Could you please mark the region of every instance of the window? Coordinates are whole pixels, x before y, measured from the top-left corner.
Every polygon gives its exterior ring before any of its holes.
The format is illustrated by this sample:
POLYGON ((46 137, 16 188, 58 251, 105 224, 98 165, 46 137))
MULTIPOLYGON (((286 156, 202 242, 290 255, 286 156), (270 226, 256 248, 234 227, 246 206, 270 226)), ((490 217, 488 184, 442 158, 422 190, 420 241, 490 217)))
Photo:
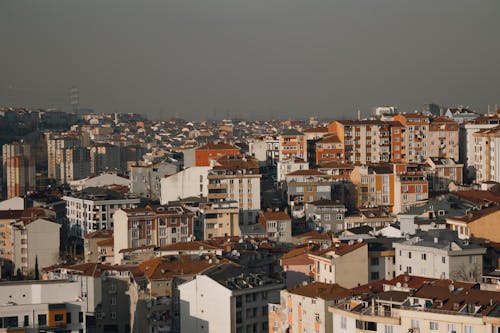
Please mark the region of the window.
POLYGON ((47 318, 46 314, 39 314, 38 317, 38 324, 39 326, 43 326, 47 325, 47 318))
POLYGON ((112 296, 110 300, 111 305, 114 305, 112 306, 116 305, 117 301, 117 297, 116 296, 112 296))
POLYGON ((341 329, 344 329, 344 331, 347 327, 347 317, 343 316, 341 318, 341 329))
POLYGON ((79 322, 82 323, 83 323, 83 312, 79 312, 79 322))
POLYGON ((412 253, 410 252, 408 252, 408 258, 412 259, 410 258, 412 258, 412 253))
POLYGON ((30 316, 26 315, 24 317, 24 324, 25 328, 27 326, 29 326, 29 317, 30 316))
POLYGON ((411 322, 411 328, 416 329, 414 328, 418 329, 419 327, 419 320, 412 319, 411 322))
POLYGON ((442 263, 446 263, 446 257, 442 257, 442 263))
POLYGON ((379 272, 371 272, 371 280, 379 280, 379 272))
POLYGON ((116 320, 117 317, 116 312, 111 312, 111 319, 116 320))
POLYGON ((456 328, 455 324, 448 324, 448 332, 456 332, 456 328))
POLYGON ((67 312, 66 315, 66 320, 67 324, 71 324, 72 319, 71 316, 71 312, 67 312))
POLYGON ((370 259, 371 265, 377 265, 378 267, 379 263, 379 258, 377 257, 373 258, 370 259))
POLYGON ((64 314, 55 314, 54 317, 55 322, 60 322, 64 321, 64 314))
POLYGON ((438 330, 439 328, 438 323, 436 322, 432 322, 431 320, 430 325, 430 330, 438 330))
POLYGON ((385 325, 384 329, 384 333, 393 333, 393 326, 391 325, 385 325))
POLYGON ((473 333, 473 327, 468 325, 465 325, 464 328, 464 333, 473 333))
POLYGON ((407 272, 408 274, 412 274, 412 267, 411 266, 407 266, 407 272))
POLYGON ((422 253, 421 255, 421 259, 424 260, 426 260, 426 253, 422 253))

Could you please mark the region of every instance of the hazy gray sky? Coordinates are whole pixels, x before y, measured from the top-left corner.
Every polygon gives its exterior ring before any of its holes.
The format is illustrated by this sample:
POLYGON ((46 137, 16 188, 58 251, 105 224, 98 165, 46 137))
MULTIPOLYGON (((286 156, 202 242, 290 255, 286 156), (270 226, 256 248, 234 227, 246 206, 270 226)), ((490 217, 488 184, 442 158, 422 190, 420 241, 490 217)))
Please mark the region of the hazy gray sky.
POLYGON ((205 118, 215 113, 222 118, 228 110, 233 115, 265 117, 293 117, 314 115, 333 118, 353 116, 358 108, 367 113, 370 107, 378 105, 397 105, 401 110, 410 111, 428 102, 450 105, 463 104, 485 111, 488 104, 500 103, 500 0, 146 0, 32 0, 0 0, 0 105, 69 108, 68 90, 75 84, 80 90, 81 107, 92 107, 100 112, 140 112, 156 118, 162 109, 164 119, 176 114, 189 119, 205 118))

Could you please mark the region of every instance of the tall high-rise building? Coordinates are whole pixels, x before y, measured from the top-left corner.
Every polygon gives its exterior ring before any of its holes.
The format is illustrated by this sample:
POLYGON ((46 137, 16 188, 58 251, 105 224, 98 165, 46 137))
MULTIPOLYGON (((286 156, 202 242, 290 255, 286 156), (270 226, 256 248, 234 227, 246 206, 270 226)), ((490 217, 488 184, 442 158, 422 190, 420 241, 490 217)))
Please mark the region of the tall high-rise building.
POLYGON ((35 163, 34 158, 25 156, 13 156, 15 157, 10 157, 5 161, 6 179, 5 177, 7 199, 24 195, 31 191, 35 191, 35 163))
POLYGON ((35 189, 35 161, 31 154, 31 149, 30 145, 22 142, 9 143, 2 146, 3 183, 2 185, 5 198, 10 198, 23 195, 35 189))

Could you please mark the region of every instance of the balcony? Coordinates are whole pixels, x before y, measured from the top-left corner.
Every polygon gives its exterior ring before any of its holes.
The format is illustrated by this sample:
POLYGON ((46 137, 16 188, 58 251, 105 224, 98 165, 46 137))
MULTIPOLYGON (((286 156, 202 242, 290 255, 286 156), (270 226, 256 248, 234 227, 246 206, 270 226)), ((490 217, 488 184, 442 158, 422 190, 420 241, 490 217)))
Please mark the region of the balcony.
POLYGON ((218 189, 222 189, 226 190, 227 188, 227 184, 223 183, 224 184, 208 184, 208 190, 218 189))

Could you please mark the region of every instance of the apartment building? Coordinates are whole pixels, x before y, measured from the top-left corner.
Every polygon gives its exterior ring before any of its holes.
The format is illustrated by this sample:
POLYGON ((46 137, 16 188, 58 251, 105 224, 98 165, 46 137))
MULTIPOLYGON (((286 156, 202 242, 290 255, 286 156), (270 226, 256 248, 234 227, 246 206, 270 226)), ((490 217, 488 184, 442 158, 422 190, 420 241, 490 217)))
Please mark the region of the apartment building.
POLYGON ((126 194, 110 189, 98 188, 92 187, 62 198, 66 203, 66 210, 71 234, 82 238, 85 234, 104 229, 113 230, 114 226, 113 221, 113 215, 119 208, 132 208, 139 204, 140 199, 132 195, 126 194))
POLYGON ((391 155, 390 159, 392 163, 401 163, 405 161, 406 157, 405 153, 403 149, 406 149, 405 138, 405 126, 401 122, 397 121, 387 121, 390 127, 391 147, 391 155))
POLYGON ((307 161, 307 145, 306 136, 302 133, 296 130, 291 128, 283 131, 279 136, 279 161, 297 158, 304 159, 302 160, 307 161))
POLYGON ((239 216, 240 220, 240 224, 251 224, 255 223, 261 206, 260 187, 261 176, 259 172, 258 161, 252 158, 245 157, 233 158, 226 157, 218 160, 216 164, 208 173, 208 201, 213 202, 234 201, 238 202, 240 211, 239 216))
POLYGON ((499 113, 491 115, 485 115, 474 119, 465 123, 460 129, 460 150, 461 148, 460 159, 466 169, 465 177, 468 179, 474 179, 476 175, 475 166, 476 142, 476 138, 473 134, 479 131, 490 129, 497 127, 500 123, 500 115, 499 113))
MULTIPOLYGON (((73 135, 69 135, 53 136, 49 135, 47 138, 48 169, 48 179, 55 179, 59 181, 64 181, 65 179, 63 166, 65 159, 65 149, 70 148, 77 147, 81 147, 81 138, 77 136, 73 135)), ((85 177, 75 178, 76 179, 84 178, 85 177)))
POLYGON ((285 185, 288 205, 292 206, 292 210, 294 214, 299 214, 301 217, 305 215, 304 207, 305 203, 323 199, 331 199, 332 180, 325 174, 316 170, 299 170, 289 173, 285 177, 285 185))
POLYGON ((421 171, 407 171, 405 172, 399 173, 394 176, 394 205, 392 211, 395 214, 407 211, 412 206, 418 203, 421 203, 428 199, 429 193, 429 187, 426 174, 421 171))
POLYGON ((429 182, 429 192, 448 192, 450 183, 453 183, 460 186, 463 182, 463 164, 457 163, 453 158, 447 158, 431 157, 427 159, 426 163, 429 167, 428 171, 427 178, 429 182))
POLYGON ((0 269, 1 277, 5 278, 5 277, 13 275, 15 271, 14 269, 13 260, 14 253, 12 239, 12 231, 11 224, 14 223, 20 219, 23 213, 23 210, 7 210, 3 211, 0 211, 0 269))
POLYGON ((450 158, 459 161, 459 128, 457 122, 447 117, 432 117, 430 120, 428 136, 428 157, 450 158))
POLYGON ((89 149, 90 163, 90 173, 94 175, 98 175, 104 172, 108 172, 112 171, 119 172, 121 171, 121 150, 119 146, 108 144, 99 144, 91 146, 89 149))
POLYGON ((329 132, 336 135, 343 147, 343 161, 350 163, 360 164, 372 163, 389 162, 391 150, 390 125, 385 122, 377 120, 343 120, 341 121, 334 121, 328 124, 329 132))
POLYGON ((500 125, 492 128, 480 130, 472 134, 474 141, 474 155, 473 164, 475 172, 475 178, 476 182, 496 181, 500 181, 500 125))
POLYGON ((84 319, 87 311, 87 304, 82 292, 80 283, 67 281, 10 281, 8 282, 0 282, 0 332, 19 332, 23 333, 38 332, 66 332, 77 333, 85 331, 88 327, 84 319))
POLYGON ((274 211, 267 211, 265 212, 260 212, 258 219, 258 223, 263 226, 267 236, 270 240, 275 241, 281 243, 290 243, 292 240, 292 222, 290 216, 286 212, 274 211))
POLYGON ((168 204, 170 202, 190 197, 207 197, 208 193, 208 172, 213 168, 209 166, 204 166, 200 167, 190 167, 161 179, 160 183, 161 191, 161 196, 160 201, 162 205, 168 204))
POLYGON ((307 243, 293 249, 284 254, 280 258, 280 265, 283 269, 285 284, 287 288, 297 287, 297 285, 314 281, 314 275, 313 270, 314 260, 309 257, 309 253, 318 250, 319 245, 307 243))
POLYGON ((166 176, 173 175, 180 171, 180 167, 179 163, 168 161, 160 161, 155 163, 142 165, 138 164, 131 166, 130 171, 130 180, 131 186, 130 188, 131 192, 136 194, 141 197, 149 198, 155 201, 159 201, 161 196, 161 180, 166 176))
POLYGON ((316 141, 315 146, 315 160, 317 165, 321 165, 327 162, 331 161, 344 162, 344 153, 343 142, 341 142, 337 135, 331 134, 316 141))
POLYGON ((2 159, 3 183, 1 184, 2 188, 0 192, 5 194, 5 198, 9 199, 18 196, 22 196, 35 189, 36 184, 35 175, 35 160, 31 153, 31 145, 21 142, 2 145, 2 159))
POLYGON ((300 170, 308 170, 309 168, 309 163, 304 160, 300 158, 293 158, 289 159, 283 160, 277 162, 277 183, 285 181, 285 176, 290 173, 300 170))
POLYGON ((215 160, 219 159, 224 156, 235 156, 240 154, 240 148, 236 146, 231 144, 221 143, 209 143, 201 147, 195 149, 195 166, 211 166, 211 160, 215 160))
POLYGON ((305 204, 305 216, 310 229, 316 230, 337 232, 344 230, 344 218, 347 211, 346 207, 343 205, 331 200, 321 199, 315 201, 309 202, 305 204))
POLYGON ((40 218, 32 221, 18 221, 11 224, 12 250, 12 259, 16 270, 20 269, 24 276, 31 275, 33 278, 35 275, 34 271, 38 262, 38 268, 47 267, 55 264, 59 261, 60 247, 60 232, 61 224, 40 218))
POLYGON ((123 258, 122 250, 130 248, 136 248, 153 245, 160 246, 192 240, 195 214, 181 206, 177 205, 168 205, 162 206, 141 208, 121 209, 115 212, 114 217, 115 224, 114 231, 114 255, 115 263, 119 264, 123 258))
POLYGON ((240 236, 241 232, 239 224, 239 203, 236 201, 224 201, 222 202, 214 202, 201 204, 200 207, 201 215, 198 220, 201 225, 199 234, 195 234, 196 238, 205 240, 218 237, 240 236))
POLYGON ((350 296, 350 291, 336 284, 332 284, 317 282, 295 287, 289 290, 285 289, 280 292, 280 304, 269 304, 269 332, 283 332, 287 331, 294 332, 309 332, 322 333, 333 332, 333 323, 331 315, 328 308, 342 302, 344 298, 350 296))
POLYGON ((498 227, 498 221, 500 221, 500 210, 498 206, 494 206, 485 208, 478 210, 470 210, 463 216, 450 217, 446 218, 446 223, 449 228, 457 232, 460 239, 467 239, 472 237, 486 240, 492 242, 500 242, 500 231, 498 227))
POLYGON ((314 281, 328 283, 338 284, 346 288, 351 288, 359 285, 368 283, 368 247, 366 243, 361 242, 352 242, 348 243, 335 243, 332 247, 325 249, 321 249, 315 252, 310 253, 309 257, 314 261, 313 268, 314 281))
POLYGON ((88 234, 84 236, 84 250, 85 262, 91 262, 95 263, 104 261, 101 259, 105 254, 100 251, 99 247, 99 243, 102 241, 113 240, 113 230, 100 230, 88 234))
POLYGON ((62 155, 63 158, 60 165, 60 172, 58 181, 62 183, 67 183, 71 181, 80 179, 85 178, 91 175, 91 165, 90 152, 88 148, 84 147, 63 148, 62 155))
POLYGON ((428 117, 422 114, 416 113, 410 113, 406 114, 398 114, 393 117, 393 121, 399 121, 404 127, 404 131, 402 134, 401 159, 403 162, 412 163, 420 163, 426 160, 430 152, 428 146, 429 131, 430 121, 428 117))
POLYGON ((352 183, 356 186, 357 192, 357 207, 365 207, 382 206, 391 208, 394 205, 396 193, 394 171, 393 164, 376 164, 355 166, 350 176, 352 183))
POLYGON ((438 229, 434 229, 427 232, 421 232, 407 240, 393 243, 396 259, 396 276, 404 273, 439 279, 451 279, 461 281, 479 281, 483 270, 483 256, 486 252, 486 249, 469 243, 458 238, 457 232, 452 230, 438 229))
POLYGON ((194 279, 179 286, 180 298, 181 332, 208 332, 213 333, 254 332, 261 333, 269 331, 268 312, 268 303, 278 303, 280 298, 279 294, 284 285, 279 281, 263 275, 249 273, 245 273, 242 268, 230 264, 226 264, 208 270, 194 279))
POLYGON ((35 162, 34 158, 25 156, 15 156, 7 158, 4 162, 5 176, 4 180, 6 187, 6 198, 10 199, 19 196, 23 196, 35 190, 36 186, 35 171, 35 162))
POLYGON ((372 291, 368 297, 360 298, 350 298, 345 302, 329 308, 333 318, 333 332, 356 332, 361 331, 402 333, 407 332, 479 332, 483 333, 497 332, 500 326, 498 314, 499 299, 495 292, 472 289, 468 287, 456 286, 449 280, 450 285, 443 285, 437 281, 419 282, 416 288, 399 288, 395 290, 387 290, 385 285, 382 291, 372 291))

